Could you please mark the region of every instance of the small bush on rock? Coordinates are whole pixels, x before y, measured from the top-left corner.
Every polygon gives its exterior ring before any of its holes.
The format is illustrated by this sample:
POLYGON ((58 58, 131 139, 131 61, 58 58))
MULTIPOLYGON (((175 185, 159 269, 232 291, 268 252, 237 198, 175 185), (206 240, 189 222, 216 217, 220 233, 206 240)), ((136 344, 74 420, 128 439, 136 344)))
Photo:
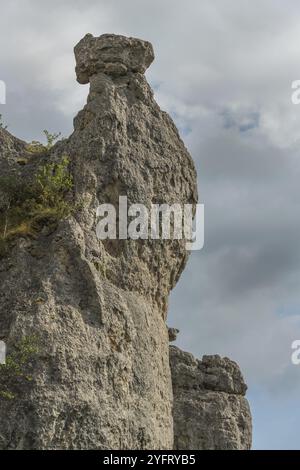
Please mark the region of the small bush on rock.
POLYGON ((34 154, 43 154, 49 151, 60 137, 62 133, 51 133, 47 130, 44 130, 43 132, 46 138, 48 144, 44 145, 38 141, 33 141, 30 143, 26 145, 26 148, 27 152, 34 154))
POLYGON ((65 217, 69 216, 72 211, 72 204, 66 198, 67 193, 73 188, 73 179, 68 170, 69 160, 65 155, 59 163, 51 163, 40 166, 32 182, 26 184, 21 178, 15 177, 4 177, 0 178, 0 254, 5 254, 7 247, 7 242, 13 238, 23 236, 34 236, 46 223, 56 224, 65 217))
POLYGON ((24 382, 24 380, 28 382, 32 380, 29 369, 30 362, 32 361, 38 352, 38 339, 34 336, 26 336, 19 341, 15 346, 13 352, 7 356, 5 364, 0 364, 0 399, 11 400, 15 398, 15 391, 13 390, 18 382, 24 382))

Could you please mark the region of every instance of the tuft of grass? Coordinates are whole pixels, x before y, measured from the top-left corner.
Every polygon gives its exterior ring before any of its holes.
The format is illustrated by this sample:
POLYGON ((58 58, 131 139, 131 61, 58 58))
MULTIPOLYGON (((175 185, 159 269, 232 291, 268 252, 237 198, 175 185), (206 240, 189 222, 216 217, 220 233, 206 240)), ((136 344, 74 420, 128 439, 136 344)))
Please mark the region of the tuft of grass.
POLYGON ((7 231, 6 236, 8 238, 20 237, 33 236, 34 234, 31 225, 29 221, 26 221, 22 222, 18 225, 12 228, 7 231))
POLYGON ((17 237, 32 237, 46 225, 56 226, 59 221, 69 216, 73 210, 73 206, 66 198, 67 193, 73 188, 73 179, 68 170, 69 160, 67 156, 63 156, 59 163, 51 163, 40 166, 32 182, 26 184, 22 179, 14 177, 4 177, 0 178, 0 193, 1 197, 0 218, 0 255, 6 254, 9 241, 17 237))
POLYGON ((11 392, 4 390, 0 390, 0 398, 8 400, 13 400, 15 397, 15 395, 11 392))

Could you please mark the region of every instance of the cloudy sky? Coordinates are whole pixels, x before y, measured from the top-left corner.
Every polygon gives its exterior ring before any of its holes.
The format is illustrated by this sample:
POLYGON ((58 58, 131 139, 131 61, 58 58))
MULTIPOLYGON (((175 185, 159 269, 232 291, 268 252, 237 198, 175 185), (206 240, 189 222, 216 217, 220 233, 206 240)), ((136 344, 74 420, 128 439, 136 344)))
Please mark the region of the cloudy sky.
POLYGON ((0 79, 7 83, 7 105, 0 105, 0 112, 12 133, 27 140, 42 139, 41 133, 44 128, 68 135, 72 129, 72 118, 85 103, 88 87, 79 85, 75 82, 73 47, 87 31, 97 35, 109 32, 135 36, 153 42, 157 58, 147 73, 161 107, 171 113, 197 165, 200 199, 206 207, 205 247, 202 251, 193 253, 188 266, 171 298, 169 324, 181 328, 178 345, 198 355, 216 353, 230 357, 239 363, 247 380, 254 423, 254 448, 285 449, 300 449, 299 420, 300 366, 291 365, 291 342, 300 338, 300 241, 300 107, 291 103, 291 82, 300 78, 300 3, 296 0, 190 0, 186 2, 179 0, 53 0, 49 3, 36 0, 1 1, 0 33, 0 79))

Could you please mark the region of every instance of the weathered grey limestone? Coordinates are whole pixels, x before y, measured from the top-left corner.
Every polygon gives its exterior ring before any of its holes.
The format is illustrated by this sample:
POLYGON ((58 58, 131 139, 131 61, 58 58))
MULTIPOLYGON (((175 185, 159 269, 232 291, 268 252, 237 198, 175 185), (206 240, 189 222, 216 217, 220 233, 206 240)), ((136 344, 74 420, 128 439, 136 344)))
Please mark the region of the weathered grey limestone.
MULTIPOLYGON (((158 107, 144 73, 154 59, 152 46, 148 42, 116 35, 104 35, 97 38, 87 34, 75 48, 77 80, 82 84, 91 83, 86 107, 74 119, 74 132, 69 138, 58 143, 49 154, 38 157, 27 151, 26 144, 0 128, 0 155, 1 175, 17 174, 23 178, 31 178, 42 161, 58 161, 64 153, 68 155, 74 182, 73 198, 79 209, 72 217, 61 222, 55 230, 42 229, 36 237, 17 237, 10 245, 9 254, 0 258, 0 338, 6 341, 9 352, 20 339, 34 335, 39 339, 39 352, 28 365, 32 381, 12 380, 14 399, 0 398, 0 449, 169 449, 173 447, 172 388, 169 361, 169 340, 175 341, 178 330, 166 328, 166 320, 169 291, 176 285, 188 257, 184 241, 112 240, 98 241, 96 235, 96 209, 100 203, 112 203, 118 210, 119 196, 128 196, 128 204, 142 203, 148 207, 153 203, 197 203, 197 196, 195 168, 171 118, 158 107)), ((196 361, 190 355, 171 347, 171 361, 175 399, 174 409, 175 447, 180 449, 223 448, 249 448, 251 438, 251 422, 247 403, 244 397, 245 387, 238 368, 231 361, 214 357, 196 361)), ((0 187, 0 211, 2 196, 0 187)))
POLYGON ((203 356, 201 361, 194 358, 190 353, 184 352, 174 346, 170 346, 170 361, 172 376, 174 399, 174 448, 180 450, 188 449, 209 450, 242 450, 251 448, 252 431, 251 416, 249 406, 245 396, 247 387, 245 384, 238 365, 229 359, 218 356, 203 356))
MULTIPOLYGON (((11 245, 9 254, 0 260, 0 334, 10 350, 21 337, 36 335, 39 339, 39 352, 30 365, 31 381, 15 384, 13 400, 0 399, 0 449, 171 449, 173 442, 172 392, 169 362, 168 330, 165 323, 169 293, 179 278, 188 257, 184 241, 167 242, 122 240, 99 242, 96 237, 96 208, 100 203, 109 202, 118 207, 119 195, 127 195, 129 204, 142 203, 149 207, 151 203, 197 203, 196 175, 193 163, 170 117, 161 111, 143 74, 154 58, 152 47, 148 42, 108 34, 96 39, 88 34, 75 48, 78 82, 91 84, 87 104, 74 120, 74 134, 54 147, 47 159, 54 162, 67 153, 74 180, 74 198, 81 208, 69 219, 61 222, 55 231, 42 230, 36 238, 17 238, 11 245)), ((25 144, 2 129, 0 133, 0 161, 2 174, 19 174, 25 178, 33 174, 37 166, 37 158, 26 151, 25 144)))
POLYGON ((148 68, 154 60, 154 53, 152 45, 149 42, 138 39, 111 34, 107 34, 94 38, 91 34, 87 34, 74 49, 76 61, 76 71, 78 82, 82 84, 88 83, 92 75, 102 72, 110 76, 116 77, 128 74, 130 72, 138 72, 143 74, 148 68))

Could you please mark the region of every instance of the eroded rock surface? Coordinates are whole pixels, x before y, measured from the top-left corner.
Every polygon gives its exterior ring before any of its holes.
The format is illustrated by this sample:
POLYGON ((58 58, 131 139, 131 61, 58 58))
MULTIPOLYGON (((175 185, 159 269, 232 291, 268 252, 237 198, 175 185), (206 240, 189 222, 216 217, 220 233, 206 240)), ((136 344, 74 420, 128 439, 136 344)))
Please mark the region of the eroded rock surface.
MULTIPOLYGON (((11 241, 8 254, 0 257, 0 339, 6 341, 10 353, 21 338, 38 337, 39 349, 28 365, 29 381, 19 377, 10 381, 14 398, 1 396, 1 376, 0 381, 0 449, 171 449, 173 445, 172 388, 169 360, 169 340, 175 340, 178 331, 166 327, 169 292, 176 284, 188 259, 185 241, 117 240, 99 241, 96 236, 96 208, 102 203, 112 203, 118 211, 119 196, 128 196, 128 204, 141 203, 148 207, 154 203, 186 203, 194 205, 197 201, 196 174, 192 160, 185 147, 171 118, 158 107, 144 73, 154 59, 152 46, 148 42, 116 35, 106 35, 96 38, 87 34, 75 48, 77 80, 82 84, 91 83, 86 107, 74 118, 74 132, 69 138, 58 143, 49 153, 34 155, 24 143, 0 128, 0 154, 1 176, 17 175, 29 181, 43 162, 60 162, 63 155, 68 155, 74 183, 72 197, 77 211, 53 229, 46 226, 34 236, 19 236, 11 241)), ((236 364, 216 357, 196 361, 191 355, 171 347, 171 361, 175 399, 174 415, 175 429, 175 447, 179 449, 224 448, 248 448, 250 444, 250 421, 248 405, 244 397, 245 387, 236 364)))
MULTIPOLYGON (((99 241, 96 236, 96 209, 100 203, 112 203, 118 208, 119 195, 127 195, 129 204, 142 203, 149 207, 151 203, 197 203, 196 175, 193 163, 170 117, 158 107, 143 73, 153 60, 152 46, 148 42, 108 34, 97 39, 88 34, 76 47, 77 76, 80 83, 91 82, 87 104, 74 120, 74 133, 67 139, 57 144, 47 156, 47 161, 59 161, 62 155, 68 155, 74 182, 74 199, 79 209, 67 220, 61 221, 55 231, 43 230, 35 237, 18 237, 11 244, 9 254, 0 260, 0 325, 1 337, 11 350, 20 338, 34 335, 39 338, 39 352, 29 365, 31 380, 23 383, 19 378, 13 387, 14 399, 0 399, 0 449, 171 449, 173 441, 172 393, 168 346, 168 330, 165 323, 169 293, 179 278, 188 257, 184 241, 99 241)), ((25 145, 2 129, 0 133, 0 161, 2 174, 18 174, 25 178, 33 174, 41 160, 27 152, 25 145)))
POLYGON ((249 406, 245 396, 247 387, 237 364, 227 358, 222 358, 218 355, 210 356, 203 356, 202 360, 195 359, 192 354, 185 352, 174 346, 170 346, 170 361, 172 376, 174 399, 174 449, 181 450, 187 449, 210 450, 242 450, 251 448, 252 431, 251 416, 249 406))
POLYGON ((77 79, 79 83, 84 84, 89 82, 91 76, 102 72, 114 77, 125 75, 131 72, 138 72, 143 74, 148 68, 154 60, 154 53, 152 45, 149 42, 134 38, 130 38, 112 34, 106 34, 99 37, 95 37, 88 33, 77 45, 74 50, 75 54, 77 79))

